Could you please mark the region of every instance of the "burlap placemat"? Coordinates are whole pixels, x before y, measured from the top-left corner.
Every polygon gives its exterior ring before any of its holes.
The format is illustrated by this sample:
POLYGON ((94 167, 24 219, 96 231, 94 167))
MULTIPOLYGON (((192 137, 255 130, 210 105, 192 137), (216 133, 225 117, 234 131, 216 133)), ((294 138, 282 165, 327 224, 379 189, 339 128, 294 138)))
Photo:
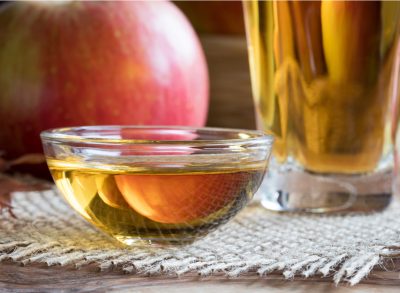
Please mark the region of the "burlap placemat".
POLYGON ((11 260, 26 265, 37 262, 45 263, 49 265, 74 265, 78 268, 83 266, 96 264, 102 270, 120 269, 127 273, 176 276, 192 273, 207 276, 214 274, 224 274, 229 277, 236 277, 245 273, 253 273, 261 276, 279 270, 287 279, 299 274, 305 277, 317 275, 332 277, 333 282, 347 281, 354 285, 367 276, 373 267, 380 264, 384 258, 400 252, 393 247, 400 247, 400 209, 392 208, 382 213, 365 215, 331 216, 292 215, 270 213, 254 204, 246 209, 234 220, 208 236, 191 245, 177 248, 132 248, 122 247, 112 239, 96 230, 74 213, 55 190, 43 192, 14 193, 13 200, 15 219, 4 213, 0 216, 0 261, 11 260))

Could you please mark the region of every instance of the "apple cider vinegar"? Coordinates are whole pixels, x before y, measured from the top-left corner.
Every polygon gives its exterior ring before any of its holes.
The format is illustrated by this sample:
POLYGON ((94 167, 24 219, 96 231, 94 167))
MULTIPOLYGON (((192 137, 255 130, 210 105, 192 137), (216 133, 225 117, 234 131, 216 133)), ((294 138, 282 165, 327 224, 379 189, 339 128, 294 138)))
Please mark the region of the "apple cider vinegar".
POLYGON ((259 117, 259 127, 275 134, 274 157, 282 165, 294 160, 308 171, 320 173, 359 174, 374 171, 390 150, 388 107, 391 99, 391 76, 395 62, 399 31, 399 23, 400 3, 385 1, 244 1, 246 14, 253 93, 259 117))
POLYGON ((237 165, 229 169, 219 169, 210 170, 198 168, 190 171, 180 168, 164 170, 136 168, 134 167, 122 169, 99 165, 92 169, 68 160, 49 160, 48 164, 56 184, 71 206, 80 214, 96 226, 121 241, 129 244, 129 239, 140 238, 171 242, 180 241, 190 242, 195 238, 202 236, 233 217, 252 197, 263 177, 265 170, 265 162, 257 166, 248 167, 237 165))
POLYGON ((58 188, 73 209, 94 226, 123 243, 129 245, 146 245, 150 244, 165 245, 190 243, 214 230, 235 216, 247 204, 259 187, 266 171, 271 153, 273 137, 261 131, 214 128, 199 128, 176 126, 83 126, 79 127, 52 129, 42 133, 41 137, 48 167, 58 188))
POLYGON ((389 205, 391 197, 392 145, 391 136, 392 112, 397 107, 394 102, 398 97, 398 70, 400 62, 400 1, 285 1, 251 1, 243 1, 253 97, 257 116, 258 128, 274 134, 275 138, 271 168, 268 177, 268 184, 261 203, 268 209, 282 211, 328 212, 339 211, 365 211, 380 210, 389 205))

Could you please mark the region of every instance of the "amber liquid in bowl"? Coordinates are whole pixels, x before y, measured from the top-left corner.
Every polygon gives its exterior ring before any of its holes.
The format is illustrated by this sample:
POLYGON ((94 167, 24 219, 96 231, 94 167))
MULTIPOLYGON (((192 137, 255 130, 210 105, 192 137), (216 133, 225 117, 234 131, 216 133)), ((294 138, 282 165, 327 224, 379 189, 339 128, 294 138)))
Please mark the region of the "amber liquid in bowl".
POLYGON ((248 167, 238 164, 228 168, 210 170, 199 167, 188 170, 179 166, 167 169, 126 167, 122 169, 98 166, 90 167, 75 162, 49 159, 48 164, 56 184, 71 206, 80 214, 96 226, 122 242, 129 245, 139 242, 185 244, 205 235, 230 219, 251 199, 263 178, 265 171, 265 162, 257 167, 253 164, 248 167))

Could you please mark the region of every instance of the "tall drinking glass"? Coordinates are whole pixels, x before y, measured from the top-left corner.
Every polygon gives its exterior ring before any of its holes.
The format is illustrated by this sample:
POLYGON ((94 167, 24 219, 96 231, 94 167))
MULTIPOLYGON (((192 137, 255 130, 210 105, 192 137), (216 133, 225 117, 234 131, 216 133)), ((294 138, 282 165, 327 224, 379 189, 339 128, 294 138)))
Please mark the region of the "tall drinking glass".
POLYGON ((263 192, 262 204, 269 209, 281 211, 301 211, 322 212, 342 210, 378 210, 387 206, 391 199, 392 144, 390 137, 390 124, 396 77, 399 69, 395 65, 398 61, 400 1, 256 1, 243 1, 245 16, 253 95, 256 107, 258 127, 275 135, 275 142, 273 159, 263 192))

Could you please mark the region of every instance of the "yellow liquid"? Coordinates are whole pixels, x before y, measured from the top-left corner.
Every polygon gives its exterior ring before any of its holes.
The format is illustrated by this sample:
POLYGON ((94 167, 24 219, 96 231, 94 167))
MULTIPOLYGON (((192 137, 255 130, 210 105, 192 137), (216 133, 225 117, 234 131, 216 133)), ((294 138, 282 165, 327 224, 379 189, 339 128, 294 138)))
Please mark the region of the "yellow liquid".
POLYGON ((235 215, 248 201, 253 195, 262 180, 265 170, 265 166, 248 169, 244 168, 219 171, 199 170, 185 172, 182 168, 166 171, 153 169, 149 170, 130 168, 110 170, 101 166, 91 168, 69 161, 62 161, 48 160, 49 167, 56 184, 72 207, 84 217, 96 226, 121 241, 128 244, 138 238, 159 242, 171 242, 186 243, 206 234, 235 215))
POLYGON ((328 173, 362 173, 374 170, 383 156, 390 150, 390 128, 389 107, 393 85, 397 84, 391 80, 398 41, 400 3, 396 2, 322 1, 245 1, 246 24, 249 41, 249 50, 253 92, 259 119, 260 128, 271 131, 275 135, 274 156, 280 163, 284 163, 292 157, 306 169, 317 172, 328 173))

